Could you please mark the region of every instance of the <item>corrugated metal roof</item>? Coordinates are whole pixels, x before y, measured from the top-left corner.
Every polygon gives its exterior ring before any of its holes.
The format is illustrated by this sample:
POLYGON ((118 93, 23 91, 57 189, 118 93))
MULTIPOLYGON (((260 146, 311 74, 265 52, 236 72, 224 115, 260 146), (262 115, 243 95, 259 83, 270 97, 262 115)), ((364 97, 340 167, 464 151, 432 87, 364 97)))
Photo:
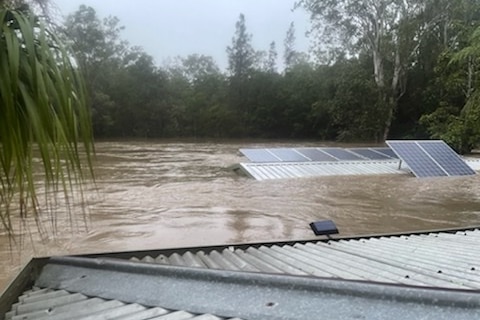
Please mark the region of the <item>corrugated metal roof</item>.
MULTIPOLYGON (((118 301, 131 302, 109 317, 95 316, 95 319, 111 318, 117 316, 139 318, 136 313, 146 312, 143 306, 162 307, 158 312, 162 312, 165 308, 188 311, 173 312, 171 316, 174 320, 181 314, 180 319, 200 319, 211 316, 202 313, 213 314, 224 317, 234 317, 252 320, 305 319, 327 318, 338 319, 432 319, 473 319, 480 313, 480 294, 474 291, 437 289, 343 280, 291 275, 176 267, 127 261, 118 259, 67 257, 58 257, 50 260, 36 281, 36 285, 77 293, 68 295, 66 300, 84 301, 87 296, 118 301), (192 313, 201 314, 199 318, 193 317, 192 313)), ((71 306, 65 308, 73 311, 86 309, 71 306)), ((165 315, 153 319, 171 319, 169 315, 165 315)), ((43 301, 39 305, 46 305, 43 301)))
POLYGON ((399 171, 399 160, 387 160, 385 161, 351 161, 347 162, 343 161, 335 162, 300 162, 278 163, 240 163, 236 168, 248 176, 258 180, 280 179, 306 177, 326 176, 339 175, 362 175, 385 174, 399 174, 408 172, 407 168, 404 164, 399 171))
MULTIPOLYGON (((44 289, 35 287, 23 293, 19 298, 19 302, 12 306, 12 311, 6 314, 5 320, 28 320, 32 319, 67 320, 71 320, 80 319, 85 320, 108 319, 126 320, 145 319, 180 320, 188 319, 197 320, 222 320, 227 319, 208 314, 194 314, 184 311, 169 310, 159 307, 148 307, 135 303, 126 303, 116 300, 108 300, 96 297, 89 297, 80 293, 71 293, 64 290, 44 289)), ((240 320, 238 317, 230 320, 240 320)))
MULTIPOLYGON (((244 249, 232 247, 223 250, 201 251, 188 251, 182 254, 174 253, 169 255, 145 256, 139 261, 168 265, 246 271, 327 277, 355 280, 362 280, 411 285, 469 289, 480 289, 480 258, 478 246, 480 242, 480 230, 451 233, 443 232, 418 235, 384 237, 349 240, 331 240, 327 242, 318 242, 296 243, 292 245, 251 246, 244 249)), ((137 257, 130 260, 138 261, 137 257)))
MULTIPOLYGON (((402 162, 400 167, 400 160, 364 160, 360 161, 348 161, 326 162, 287 162, 265 163, 240 163, 232 168, 233 170, 242 172, 244 174, 257 180, 285 179, 290 178, 310 177, 327 176, 354 175, 398 174, 410 173, 410 169, 406 163, 402 162)), ((465 161, 473 170, 480 171, 480 159, 470 158, 466 158, 465 161)))
POLYGON ((34 319, 228 319, 309 319, 318 314, 328 318, 411 319, 471 319, 480 313, 480 257, 478 253, 480 230, 476 229, 453 232, 447 231, 405 235, 372 236, 352 239, 331 239, 327 241, 306 241, 232 246, 223 248, 211 247, 188 249, 169 249, 167 254, 146 255, 139 252, 122 253, 118 256, 62 257, 50 258, 36 279, 34 288, 23 293, 6 316, 7 320, 34 319))
POLYGON ((464 158, 464 160, 473 170, 478 171, 480 170, 480 159, 478 158, 472 158, 468 157, 470 158, 464 158))

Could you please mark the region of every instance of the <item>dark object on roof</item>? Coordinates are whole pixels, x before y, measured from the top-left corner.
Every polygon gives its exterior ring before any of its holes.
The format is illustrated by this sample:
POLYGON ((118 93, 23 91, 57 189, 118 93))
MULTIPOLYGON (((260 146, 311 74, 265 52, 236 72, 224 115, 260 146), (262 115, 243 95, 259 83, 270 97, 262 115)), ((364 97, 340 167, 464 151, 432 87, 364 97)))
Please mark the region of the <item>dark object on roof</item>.
POLYGON ((323 221, 319 221, 310 223, 310 226, 313 231, 316 235, 323 235, 338 234, 339 232, 335 224, 332 220, 321 220, 323 221))

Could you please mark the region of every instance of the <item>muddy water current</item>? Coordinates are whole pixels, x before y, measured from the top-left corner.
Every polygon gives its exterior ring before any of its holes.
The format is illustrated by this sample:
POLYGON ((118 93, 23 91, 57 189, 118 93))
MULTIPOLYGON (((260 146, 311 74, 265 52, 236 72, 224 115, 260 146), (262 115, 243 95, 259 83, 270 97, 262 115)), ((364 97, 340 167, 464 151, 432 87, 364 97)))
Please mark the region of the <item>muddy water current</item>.
POLYGON ((480 176, 418 179, 408 175, 347 176, 261 181, 256 181, 236 174, 228 167, 244 160, 237 152, 241 147, 317 146, 321 143, 198 142, 124 141, 120 142, 100 142, 96 144, 96 187, 85 187, 84 198, 71 201, 70 215, 61 205, 54 220, 49 215, 41 216, 41 233, 33 222, 27 223, 14 222, 19 236, 11 242, 5 233, 0 234, 0 292, 31 257, 114 251, 137 250, 247 242, 314 238, 308 223, 315 220, 334 219, 342 235, 368 234, 480 225, 480 176))

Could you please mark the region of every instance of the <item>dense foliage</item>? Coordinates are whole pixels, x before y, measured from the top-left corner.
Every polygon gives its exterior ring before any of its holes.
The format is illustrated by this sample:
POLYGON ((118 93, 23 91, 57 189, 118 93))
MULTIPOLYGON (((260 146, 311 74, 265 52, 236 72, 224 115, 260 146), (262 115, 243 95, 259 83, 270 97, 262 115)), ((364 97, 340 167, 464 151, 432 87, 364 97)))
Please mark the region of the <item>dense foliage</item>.
POLYGON ((231 44, 226 44, 229 66, 223 73, 212 58, 196 54, 179 58, 169 66, 159 68, 148 54, 122 41, 120 22, 111 16, 101 21, 93 8, 82 6, 66 20, 65 31, 85 72, 92 103, 94 130, 96 137, 242 137, 382 141, 387 138, 443 138, 460 151, 465 153, 478 144, 480 136, 479 121, 478 65, 480 54, 480 0, 419 0, 397 1, 375 0, 338 0, 334 1, 304 0, 297 4, 311 13, 312 35, 317 41, 316 62, 312 62, 308 54, 295 50, 295 28, 292 23, 286 34, 282 53, 278 54, 275 42, 263 51, 252 47, 252 34, 248 33, 247 17, 240 15, 231 44), (281 66, 276 65, 278 55, 284 59, 281 66))

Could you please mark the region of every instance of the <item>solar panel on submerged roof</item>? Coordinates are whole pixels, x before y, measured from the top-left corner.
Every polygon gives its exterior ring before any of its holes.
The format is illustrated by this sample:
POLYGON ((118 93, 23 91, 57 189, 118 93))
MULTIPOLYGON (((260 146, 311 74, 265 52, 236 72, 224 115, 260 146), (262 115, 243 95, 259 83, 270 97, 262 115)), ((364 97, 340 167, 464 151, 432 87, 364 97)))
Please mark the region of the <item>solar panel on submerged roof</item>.
POLYGON ((255 162, 278 162, 281 160, 280 159, 265 149, 240 149, 240 152, 250 160, 250 161, 255 162))
POLYGON ((387 143, 399 157, 401 159, 406 162, 411 170, 415 176, 420 177, 424 177, 447 176, 447 173, 432 159, 431 159, 415 141, 387 141, 387 143))
POLYGON ((325 152, 330 155, 339 160, 364 160, 364 159, 357 155, 344 149, 340 148, 321 148, 322 151, 325 152))
POLYGON ((273 148, 267 150, 277 157, 283 162, 303 162, 310 161, 310 159, 309 159, 293 149, 289 148, 273 148))
POLYGON ((450 148, 447 144, 442 141, 421 141, 417 143, 446 171, 448 175, 452 176, 471 175, 475 174, 475 171, 464 162, 458 155, 455 151, 450 148))
POLYGON ((322 149, 312 148, 297 148, 296 151, 307 157, 313 161, 338 161, 335 158, 322 151, 320 150, 322 149))
POLYGON ((390 157, 385 154, 377 152, 368 148, 350 148, 348 150, 357 154, 367 159, 374 160, 384 160, 391 159, 391 157, 390 157))
POLYGON ((440 140, 435 140, 431 141, 387 141, 387 143, 399 157, 401 159, 406 162, 416 177, 432 177, 441 176, 464 175, 476 174, 473 170, 465 168, 466 164, 450 147, 440 140))
POLYGON ((350 149, 336 148, 312 148, 273 148, 263 149, 259 148, 253 149, 240 149, 240 152, 252 162, 303 162, 314 161, 318 162, 323 161, 334 161, 365 160, 387 160, 393 158, 397 158, 391 149, 387 148, 379 148, 375 149, 371 148, 354 148, 350 149), (391 156, 386 152, 390 151, 391 156))
POLYGON ((392 158, 397 159, 398 159, 398 157, 392 149, 383 147, 384 148, 370 148, 376 152, 378 152, 386 155, 392 158))

